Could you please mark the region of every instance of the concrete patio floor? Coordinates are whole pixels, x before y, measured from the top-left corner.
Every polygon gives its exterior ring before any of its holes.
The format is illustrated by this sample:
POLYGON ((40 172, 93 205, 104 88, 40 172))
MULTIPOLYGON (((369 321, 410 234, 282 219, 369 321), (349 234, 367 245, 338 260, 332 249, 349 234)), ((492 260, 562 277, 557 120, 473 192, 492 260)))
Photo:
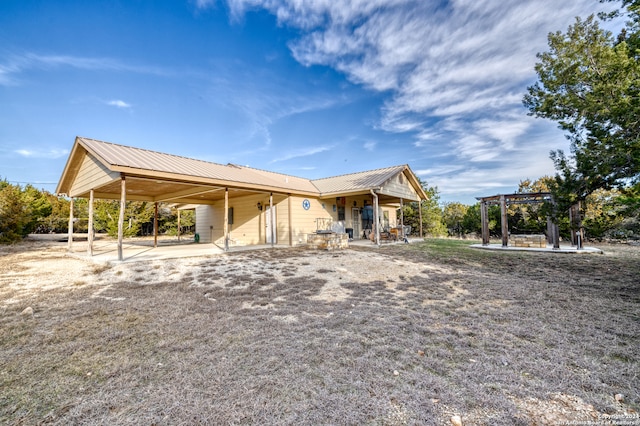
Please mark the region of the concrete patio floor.
POLYGON ((593 247, 584 247, 580 250, 575 246, 561 244, 559 249, 554 249, 552 245, 549 245, 545 248, 533 248, 509 246, 503 248, 502 244, 491 244, 487 245, 477 244, 473 244, 469 247, 487 250, 506 251, 542 252, 557 253, 562 253, 566 254, 570 253, 579 254, 601 254, 605 253, 601 249, 593 247))
MULTIPOLYGON (((79 258, 99 263, 108 263, 112 262, 122 263, 205 256, 219 255, 254 250, 268 250, 290 248, 289 244, 234 246, 225 252, 222 246, 210 243, 195 243, 190 237, 183 237, 180 241, 175 237, 159 237, 157 247, 154 247, 153 237, 125 239, 123 243, 123 260, 119 262, 118 257, 117 240, 107 237, 100 236, 93 242, 93 255, 89 256, 87 252, 88 245, 86 234, 75 234, 70 255, 79 258)), ((349 246, 365 247, 374 249, 379 247, 367 239, 360 239, 349 241, 349 246)), ((66 234, 56 236, 58 242, 66 244, 66 234)), ((396 242, 382 242, 383 246, 391 244, 405 244, 401 241, 396 242)), ((408 242, 424 241, 419 238, 410 238, 408 242)), ((306 245, 300 245, 295 247, 303 249, 306 245)), ((48 239, 41 237, 33 236, 37 239, 48 239)))

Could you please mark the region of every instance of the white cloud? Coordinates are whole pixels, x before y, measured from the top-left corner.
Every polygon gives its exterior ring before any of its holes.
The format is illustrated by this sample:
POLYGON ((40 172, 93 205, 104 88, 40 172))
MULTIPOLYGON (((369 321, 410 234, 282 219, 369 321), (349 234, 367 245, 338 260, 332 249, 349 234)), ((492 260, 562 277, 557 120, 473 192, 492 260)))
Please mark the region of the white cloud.
POLYGON ((309 2, 298 0, 227 0, 233 15, 237 17, 254 8, 265 8, 276 16, 280 24, 298 28, 301 36, 289 44, 293 57, 303 65, 325 65, 342 72, 349 80, 372 90, 387 94, 378 127, 389 132, 412 134, 415 157, 425 161, 448 161, 463 167, 454 171, 425 173, 429 183, 437 184, 441 190, 471 193, 487 187, 512 186, 527 172, 533 178, 554 172, 548 153, 566 142, 559 131, 545 138, 534 134, 533 118, 527 116, 521 100, 527 88, 535 79, 536 53, 547 50, 547 33, 565 29, 578 17, 613 7, 594 0, 578 0, 570 2, 547 0, 508 2, 493 0, 430 2, 419 0, 358 0, 346 1, 320 0, 309 2))
POLYGON ((69 149, 51 149, 47 150, 25 149, 19 149, 14 151, 18 155, 29 158, 46 158, 55 159, 64 157, 69 154, 69 149))
POLYGON ((317 147, 310 147, 302 149, 294 150, 287 154, 279 158, 274 159, 270 162, 272 163, 285 161, 297 158, 306 157, 328 151, 334 148, 334 146, 319 146, 317 147))
POLYGON ((363 144, 363 148, 368 151, 371 152, 374 150, 377 145, 377 142, 373 141, 368 141, 363 144))
POLYGON ((121 100, 112 100, 110 101, 106 101, 107 105, 114 106, 118 108, 129 109, 131 108, 131 105, 121 100))
POLYGON ((112 58, 98 58, 67 55, 43 55, 30 52, 7 57, 4 63, 0 63, 0 85, 7 86, 19 84, 19 75, 23 72, 32 69, 43 69, 47 70, 62 67, 67 67, 85 70, 94 71, 104 70, 108 71, 125 72, 163 76, 171 76, 177 74, 173 71, 158 67, 144 65, 128 64, 112 58))

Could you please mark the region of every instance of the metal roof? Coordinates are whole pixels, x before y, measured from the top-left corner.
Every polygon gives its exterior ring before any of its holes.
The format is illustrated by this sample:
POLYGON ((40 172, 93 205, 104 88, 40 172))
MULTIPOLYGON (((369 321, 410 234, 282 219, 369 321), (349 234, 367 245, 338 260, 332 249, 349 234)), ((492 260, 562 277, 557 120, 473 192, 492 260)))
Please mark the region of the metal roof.
POLYGON ((348 191, 369 190, 379 188, 387 181, 394 176, 404 171, 407 165, 396 166, 361 172, 313 180, 311 181, 318 189, 320 193, 336 193, 348 191))
POLYGON ((287 190, 309 192, 317 192, 315 186, 307 179, 231 164, 224 165, 180 156, 105 142, 87 138, 79 137, 78 141, 91 153, 110 166, 112 170, 117 169, 118 166, 155 172, 162 172, 186 176, 197 177, 279 188, 287 190))
MULTIPOLYGON (((314 180, 232 164, 221 164, 101 141, 84 137, 76 137, 75 143, 60 180, 56 193, 74 196, 86 196, 87 189, 74 194, 69 194, 85 157, 89 155, 111 172, 126 175, 132 183, 127 188, 127 193, 141 200, 147 199, 162 200, 169 195, 184 202, 196 202, 204 197, 211 199, 222 195, 210 192, 208 188, 235 188, 235 194, 239 196, 249 191, 286 193, 310 196, 326 196, 363 193, 380 188, 386 182, 399 173, 405 173, 410 183, 423 199, 427 198, 416 177, 407 165, 396 166, 314 180), (162 182, 163 188, 158 187, 162 182), (202 196, 201 192, 208 192, 202 196)), ((100 183, 100 195, 115 198, 119 193, 119 179, 100 183)))

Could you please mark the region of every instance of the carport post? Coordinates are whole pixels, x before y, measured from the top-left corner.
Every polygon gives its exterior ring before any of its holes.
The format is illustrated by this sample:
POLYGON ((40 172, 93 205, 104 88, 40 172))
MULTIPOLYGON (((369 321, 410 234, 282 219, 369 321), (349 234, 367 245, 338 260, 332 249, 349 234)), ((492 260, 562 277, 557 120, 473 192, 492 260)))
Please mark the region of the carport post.
POLYGON ((289 235, 289 246, 293 247, 293 239, 292 218, 292 205, 291 194, 288 194, 288 215, 289 235))
POLYGON ((270 202, 269 218, 271 238, 271 246, 274 247, 275 234, 274 225, 273 218, 274 220, 273 207, 273 193, 270 193, 269 204, 270 202))
POLYGON ((124 218, 124 214, 126 206, 126 181, 125 176, 123 173, 121 176, 121 195, 119 216, 118 223, 118 241, 117 245, 118 249, 118 260, 123 262, 123 238, 124 218))
POLYGON ((228 188, 225 188, 224 209, 224 222, 223 226, 224 242, 224 250, 227 251, 229 250, 228 227, 229 215, 228 188))
POLYGON ((89 256, 93 256, 93 241, 94 237, 93 233, 94 223, 93 225, 94 207, 94 189, 91 189, 90 191, 88 211, 88 229, 87 242, 88 240, 87 255, 89 256))
POLYGON ((158 234, 158 202, 155 202, 154 207, 154 248, 158 247, 157 246, 158 234))
POLYGON ((422 210, 422 199, 420 199, 418 200, 419 220, 419 226, 420 238, 423 238, 423 229, 422 210))
POLYGON ((73 222, 74 218, 73 215, 74 205, 74 201, 73 197, 70 197, 70 207, 69 205, 70 210, 68 226, 68 251, 70 252, 72 251, 73 239, 73 222))

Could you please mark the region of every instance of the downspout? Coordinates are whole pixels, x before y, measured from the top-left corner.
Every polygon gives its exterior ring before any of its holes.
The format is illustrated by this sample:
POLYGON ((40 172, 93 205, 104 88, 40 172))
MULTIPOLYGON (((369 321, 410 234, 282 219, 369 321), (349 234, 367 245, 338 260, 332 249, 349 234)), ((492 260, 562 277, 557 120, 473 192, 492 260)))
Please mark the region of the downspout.
POLYGON ((378 196, 374 191, 373 189, 370 189, 370 193, 371 193, 374 199, 374 212, 375 234, 375 243, 379 248, 380 244, 380 240, 379 219, 379 211, 378 213, 379 205, 379 201, 378 196))

